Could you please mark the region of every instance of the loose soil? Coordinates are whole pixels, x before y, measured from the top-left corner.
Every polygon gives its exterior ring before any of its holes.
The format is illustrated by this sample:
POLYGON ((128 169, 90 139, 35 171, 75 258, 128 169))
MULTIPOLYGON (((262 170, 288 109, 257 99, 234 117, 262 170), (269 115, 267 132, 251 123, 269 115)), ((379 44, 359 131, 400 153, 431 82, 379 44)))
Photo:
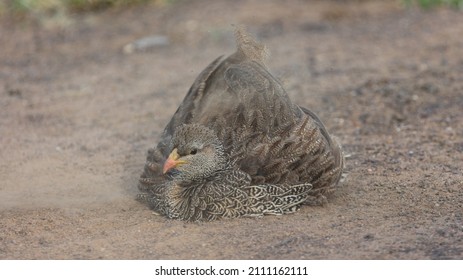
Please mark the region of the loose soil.
POLYGON ((422 11, 400 7, 395 1, 261 1, 198 1, 179 1, 163 6, 149 4, 124 10, 73 16, 65 21, 49 20, 44 24, 1 19, 0 31, 0 259, 463 259, 463 17, 461 12, 444 9, 422 11), (200 71, 219 55, 233 53, 234 47, 232 24, 245 24, 270 50, 269 68, 284 84, 293 101, 316 112, 332 134, 337 136, 345 150, 348 176, 334 197, 325 206, 305 206, 296 214, 227 220, 205 223, 190 223, 165 219, 135 200, 137 181, 144 164, 147 149, 155 145, 163 129, 200 71), (169 44, 130 54, 121 51, 126 44, 150 35, 168 36, 169 44))

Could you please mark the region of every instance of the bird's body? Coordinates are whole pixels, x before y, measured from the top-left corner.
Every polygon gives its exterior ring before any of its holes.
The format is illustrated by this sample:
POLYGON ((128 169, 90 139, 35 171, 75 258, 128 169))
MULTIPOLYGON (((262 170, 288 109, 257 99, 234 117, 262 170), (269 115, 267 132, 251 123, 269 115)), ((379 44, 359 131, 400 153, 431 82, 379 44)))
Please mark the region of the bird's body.
POLYGON ((150 204, 154 210, 169 217, 187 220, 211 220, 221 217, 232 217, 290 213, 296 210, 304 203, 312 203, 323 198, 336 187, 343 169, 343 156, 339 145, 330 137, 322 123, 314 113, 292 103, 282 86, 268 71, 264 63, 266 49, 244 33, 242 29, 237 30, 238 51, 226 59, 218 58, 205 69, 196 80, 164 131, 157 147, 149 151, 145 169, 140 179, 139 189, 143 192, 139 197, 150 204))

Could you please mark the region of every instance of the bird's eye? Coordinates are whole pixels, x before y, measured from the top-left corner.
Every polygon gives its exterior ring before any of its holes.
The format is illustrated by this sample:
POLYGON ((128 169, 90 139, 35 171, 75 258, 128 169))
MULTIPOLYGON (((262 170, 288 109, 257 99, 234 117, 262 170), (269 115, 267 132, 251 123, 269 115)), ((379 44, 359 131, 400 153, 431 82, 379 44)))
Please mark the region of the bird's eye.
POLYGON ((194 149, 190 151, 190 155, 195 155, 197 153, 197 149, 194 149))

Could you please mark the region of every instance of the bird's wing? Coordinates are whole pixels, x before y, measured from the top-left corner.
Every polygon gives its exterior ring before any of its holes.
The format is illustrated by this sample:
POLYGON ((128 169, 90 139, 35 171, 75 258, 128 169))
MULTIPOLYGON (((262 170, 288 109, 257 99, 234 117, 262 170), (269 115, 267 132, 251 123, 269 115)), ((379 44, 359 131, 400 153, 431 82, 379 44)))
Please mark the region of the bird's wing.
POLYGON ((190 89, 187 95, 164 130, 159 147, 163 155, 170 149, 168 145, 175 130, 180 125, 186 123, 199 123, 207 126, 217 131, 220 138, 222 130, 234 130, 249 126, 254 132, 275 133, 281 128, 282 124, 292 122, 295 114, 301 110, 292 104, 282 86, 267 70, 264 66, 257 62, 235 55, 233 55, 222 61, 216 60, 203 71, 190 89))
POLYGON ((171 148, 169 144, 175 130, 180 124, 197 123, 205 125, 215 130, 224 142, 230 141, 230 135, 223 135, 222 132, 240 129, 245 126, 251 126, 250 130, 261 133, 277 133, 284 122, 292 122, 294 113, 301 114, 300 108, 292 104, 281 84, 270 74, 265 65, 265 59, 267 55, 267 49, 247 34, 243 27, 236 28, 237 51, 225 59, 220 57, 213 62, 199 75, 165 129, 158 147, 162 154, 167 155, 171 148))
POLYGON ((303 182, 311 183, 314 189, 324 194, 334 189, 341 176, 343 168, 343 157, 341 149, 338 143, 330 137, 322 123, 315 114, 305 109, 301 109, 304 114, 295 120, 294 124, 283 125, 281 132, 271 135, 251 137, 234 146, 232 157, 237 166, 252 177, 252 184, 286 184, 293 185, 303 182))
POLYGON ((308 109, 300 106, 298 107, 308 116, 313 120, 318 127, 320 131, 320 132, 328 144, 331 150, 332 155, 334 158, 335 166, 338 166, 342 170, 344 166, 344 155, 343 155, 341 147, 339 143, 329 135, 324 125, 317 115, 308 109))

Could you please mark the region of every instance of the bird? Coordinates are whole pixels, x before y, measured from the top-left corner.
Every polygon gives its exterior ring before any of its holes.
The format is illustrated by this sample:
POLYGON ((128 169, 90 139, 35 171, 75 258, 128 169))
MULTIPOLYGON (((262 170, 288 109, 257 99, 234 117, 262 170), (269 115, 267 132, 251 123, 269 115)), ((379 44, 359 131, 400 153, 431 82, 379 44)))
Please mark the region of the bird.
POLYGON ((169 218, 190 221, 210 221, 222 218, 252 217, 293 213, 305 204, 313 205, 326 203, 327 198, 339 185, 344 166, 344 158, 341 146, 335 138, 331 137, 324 125, 315 113, 292 102, 280 81, 271 74, 265 63, 269 53, 266 46, 258 42, 247 32, 245 27, 239 26, 235 31, 237 50, 225 59, 223 55, 216 59, 201 72, 190 88, 182 102, 163 131, 158 144, 153 148, 149 149, 146 162, 138 184, 139 193, 137 199, 148 204, 154 211, 169 218))

